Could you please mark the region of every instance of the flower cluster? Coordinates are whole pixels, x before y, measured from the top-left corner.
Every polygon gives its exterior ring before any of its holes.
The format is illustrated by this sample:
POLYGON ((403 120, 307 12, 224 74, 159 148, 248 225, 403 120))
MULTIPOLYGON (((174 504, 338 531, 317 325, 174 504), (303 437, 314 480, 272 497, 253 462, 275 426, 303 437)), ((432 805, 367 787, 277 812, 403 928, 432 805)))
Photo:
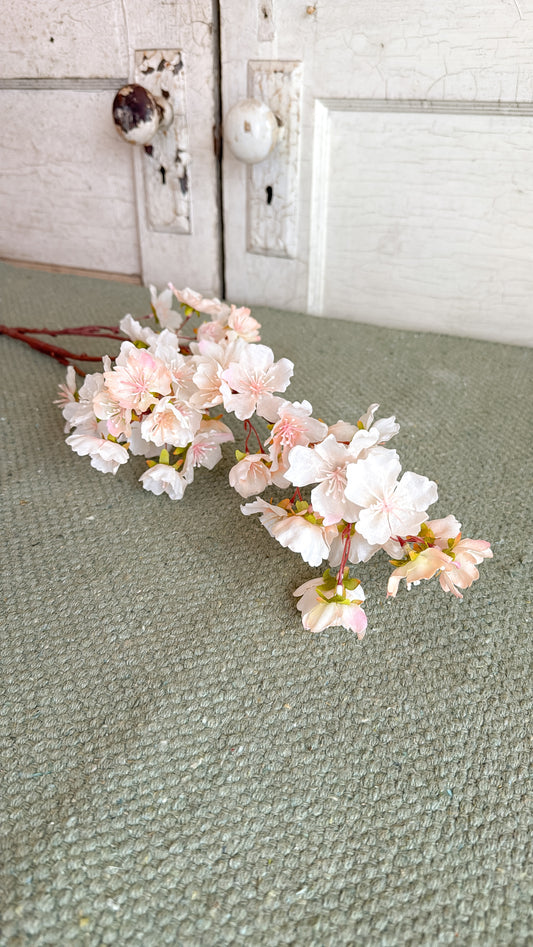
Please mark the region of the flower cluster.
POLYGON ((341 420, 330 426, 315 416, 309 401, 292 402, 283 397, 295 368, 286 357, 275 362, 272 350, 260 342, 259 325, 248 309, 205 298, 189 289, 178 291, 171 285, 159 295, 151 286, 151 325, 126 316, 119 325, 126 338, 114 363, 105 355, 102 372, 89 375, 77 391, 74 369, 69 367, 59 400, 66 423, 67 442, 77 454, 89 456, 93 468, 114 474, 133 455, 145 456, 147 468, 140 479, 146 490, 181 500, 198 467, 213 468, 222 456, 221 443, 235 440, 230 428, 220 420, 220 411, 232 414, 244 424, 245 441, 230 472, 229 483, 244 499, 255 498, 240 508, 245 515, 259 514, 260 522, 278 543, 298 554, 312 567, 328 564, 322 576, 304 583, 295 592, 304 628, 314 632, 340 625, 363 637, 367 620, 362 606, 365 596, 358 579, 350 577, 349 566, 366 562, 380 550, 388 554, 394 567, 387 587, 387 596, 396 596, 402 577, 409 587, 437 575, 442 589, 458 597, 479 576, 477 566, 492 555, 489 542, 461 538, 461 525, 453 515, 429 522, 427 510, 437 499, 437 484, 420 474, 402 470, 397 452, 387 444, 400 430, 394 417, 376 419, 377 403, 354 423, 341 420), (269 503, 258 496, 268 488, 286 490, 290 495, 269 503), (262 440, 251 419, 262 418, 269 433, 262 440), (194 328, 191 321, 202 314, 209 317, 194 328), (173 309, 174 298, 180 303, 180 310, 173 309), (307 498, 300 490, 311 487, 307 498))

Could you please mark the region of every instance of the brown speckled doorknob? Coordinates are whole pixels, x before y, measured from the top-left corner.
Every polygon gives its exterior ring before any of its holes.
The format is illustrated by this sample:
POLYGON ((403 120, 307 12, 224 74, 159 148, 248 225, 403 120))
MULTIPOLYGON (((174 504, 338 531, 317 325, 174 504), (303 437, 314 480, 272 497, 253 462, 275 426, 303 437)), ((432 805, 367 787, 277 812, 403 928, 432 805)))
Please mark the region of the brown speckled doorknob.
POLYGON ((159 129, 167 128, 173 119, 173 111, 169 102, 164 97, 158 98, 139 84, 131 84, 121 88, 116 95, 112 107, 114 121, 118 132, 127 142, 132 144, 147 145, 154 137, 159 129))

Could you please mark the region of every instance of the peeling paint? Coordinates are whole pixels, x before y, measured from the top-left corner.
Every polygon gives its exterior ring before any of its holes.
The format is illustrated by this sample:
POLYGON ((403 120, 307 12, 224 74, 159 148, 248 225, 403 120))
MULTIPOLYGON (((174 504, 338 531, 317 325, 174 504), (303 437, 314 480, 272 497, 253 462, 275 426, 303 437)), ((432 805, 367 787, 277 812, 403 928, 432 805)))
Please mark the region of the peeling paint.
POLYGON ((302 64, 298 62, 254 61, 248 64, 248 95, 267 104, 276 117, 279 132, 278 143, 267 159, 248 168, 247 196, 247 250, 251 253, 293 258, 297 251, 297 240, 299 172, 300 101, 302 86, 302 64))
POLYGON ((150 152, 145 148, 143 158, 143 172, 147 220, 151 229, 159 232, 190 233, 191 225, 190 158, 188 147, 188 128, 186 111, 185 72, 182 54, 177 50, 141 50, 136 52, 137 62, 136 78, 173 111, 173 121, 165 128, 160 130, 150 142, 150 152))
POLYGON ((257 37, 259 42, 271 42, 275 37, 274 11, 273 6, 273 0, 259 0, 258 5, 258 16, 257 37))

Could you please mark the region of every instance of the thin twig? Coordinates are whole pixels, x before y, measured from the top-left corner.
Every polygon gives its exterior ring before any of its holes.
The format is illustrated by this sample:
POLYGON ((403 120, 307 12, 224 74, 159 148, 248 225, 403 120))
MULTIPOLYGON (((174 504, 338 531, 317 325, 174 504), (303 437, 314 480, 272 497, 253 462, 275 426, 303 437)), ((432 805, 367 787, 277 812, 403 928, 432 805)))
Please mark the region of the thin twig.
POLYGON ((48 335, 53 337, 62 335, 83 336, 94 338, 111 338, 120 341, 124 341, 124 336, 120 331, 118 327, 98 326, 86 326, 74 328, 60 329, 38 328, 30 328, 17 326, 16 329, 20 334, 34 334, 38 335, 43 334, 48 335))
MULTIPOLYGON (((62 364, 67 366, 71 365, 73 360, 91 362, 101 362, 101 356, 92 356, 85 353, 74 353, 61 347, 50 344, 39 339, 33 338, 28 333, 16 328, 0 324, 0 333, 26 344, 35 350, 47 355, 62 364)), ((75 371, 84 378, 85 373, 74 364, 75 371)))

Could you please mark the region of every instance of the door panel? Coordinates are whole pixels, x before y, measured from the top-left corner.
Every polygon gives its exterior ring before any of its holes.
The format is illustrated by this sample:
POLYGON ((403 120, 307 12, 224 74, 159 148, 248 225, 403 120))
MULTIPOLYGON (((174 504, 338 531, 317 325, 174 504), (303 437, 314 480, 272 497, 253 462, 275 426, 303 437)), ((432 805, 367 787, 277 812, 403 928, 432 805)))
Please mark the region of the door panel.
MULTIPOLYGON (((10 114, 0 146, 0 257, 123 273, 141 273, 145 283, 191 283, 206 292, 219 294, 222 290, 218 170, 212 133, 217 119, 218 89, 215 66, 218 56, 215 46, 211 0, 156 2, 152 0, 109 0, 91 5, 44 0, 20 0, 15 19, 4 24, 0 81, 0 106, 3 115, 10 114), (169 49, 181 51, 183 98, 179 129, 186 128, 186 144, 179 160, 187 161, 187 184, 191 224, 189 233, 169 233, 169 226, 156 230, 148 213, 144 166, 150 160, 141 147, 128 145, 115 132, 111 110, 114 94, 126 80, 132 81, 140 54, 169 49)), ((154 169, 163 187, 167 176, 154 169)))
POLYGON ((104 0, 91 4, 77 0, 67 3, 63 0, 17 0, 11 16, 2 16, 2 61, 1 74, 3 78, 61 78, 127 76, 129 65, 127 45, 124 41, 126 27, 122 5, 114 0, 104 0))
MULTIPOLYGON (((368 2, 305 5, 291 0, 247 5, 245 16, 240 10, 238 30, 234 5, 228 0, 222 3, 221 47, 224 112, 250 93, 250 64, 272 60, 302 61, 304 78, 299 131, 300 162, 294 197, 299 219, 295 259, 278 260, 248 251, 247 231, 251 215, 250 175, 226 148, 224 162, 224 228, 229 238, 226 252, 227 296, 251 304, 264 304, 404 328, 427 329, 511 342, 531 342, 532 200, 527 170, 531 152, 532 123, 530 53, 533 36, 533 5, 529 2, 435 4, 430 0, 396 0, 383 6, 368 2), (271 22, 267 41, 260 18, 264 7, 271 22)), ((268 159, 275 176, 275 151, 268 159)))
POLYGON ((309 310, 377 324, 469 335, 517 343, 527 333, 530 322, 530 300, 533 296, 531 225, 533 218, 533 193, 530 184, 533 143, 533 117, 420 111, 415 103, 411 111, 384 112, 348 111, 344 101, 337 110, 335 101, 322 105, 326 114, 316 119, 323 124, 326 140, 322 148, 323 164, 316 174, 328 177, 329 187, 321 203, 317 202, 315 230, 324 226, 322 241, 316 243, 311 265, 315 273, 310 285, 309 310))
POLYGON ((113 91, 36 90, 5 90, 0 93, 8 137, 1 146, 0 202, 3 208, 10 209, 0 225, 3 232, 2 255, 17 259, 128 274, 139 274, 140 266, 135 199, 132 185, 131 156, 108 121, 102 128, 102 117, 110 114, 113 91), (83 107, 83 122, 73 120, 83 107))

